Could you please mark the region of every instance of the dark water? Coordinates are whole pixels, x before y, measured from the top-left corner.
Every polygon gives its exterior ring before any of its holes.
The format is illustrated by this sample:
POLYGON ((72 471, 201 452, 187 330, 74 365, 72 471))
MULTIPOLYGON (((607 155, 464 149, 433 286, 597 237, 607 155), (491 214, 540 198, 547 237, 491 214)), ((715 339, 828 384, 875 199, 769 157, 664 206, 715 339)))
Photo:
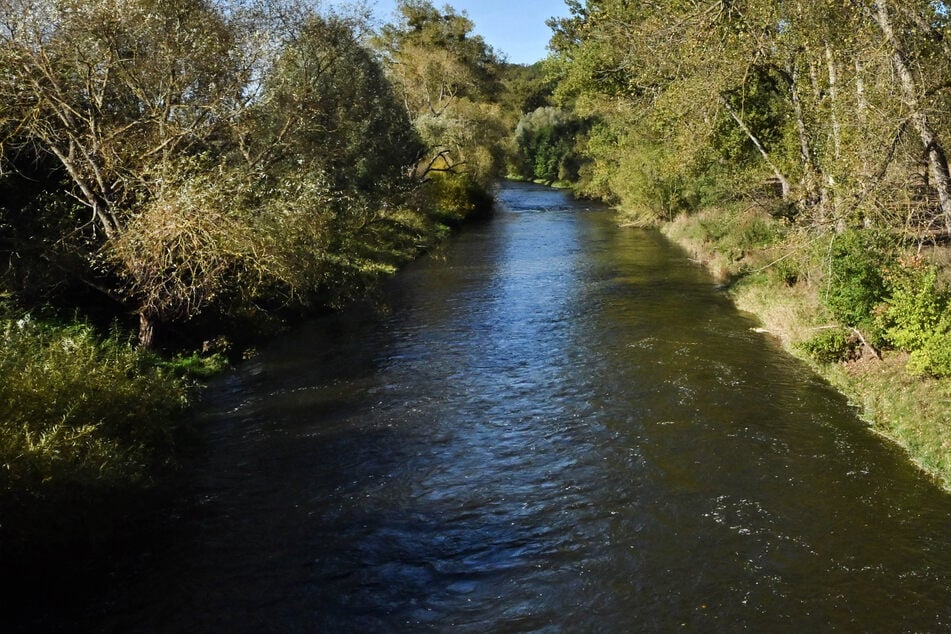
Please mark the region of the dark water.
POLYGON ((494 221, 468 229, 441 253, 411 266, 386 292, 387 314, 358 310, 312 323, 276 343, 212 389, 205 418, 213 437, 207 467, 196 476, 195 506, 175 524, 184 537, 141 571, 112 604, 104 629, 123 632, 672 631, 941 631, 951 628, 951 496, 946 496, 861 423, 843 399, 751 327, 702 272, 656 233, 616 228, 611 214, 534 185, 505 184, 494 221))

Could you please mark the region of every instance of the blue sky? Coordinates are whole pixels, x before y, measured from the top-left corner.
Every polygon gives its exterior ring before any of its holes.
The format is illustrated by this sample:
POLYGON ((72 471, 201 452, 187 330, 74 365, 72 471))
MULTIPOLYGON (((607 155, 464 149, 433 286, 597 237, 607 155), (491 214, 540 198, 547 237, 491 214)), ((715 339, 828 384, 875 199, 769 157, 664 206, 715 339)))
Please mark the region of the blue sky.
MULTIPOLYGON (((530 64, 547 56, 546 48, 551 32, 544 22, 550 17, 569 15, 564 0, 432 0, 433 5, 441 8, 447 3, 460 12, 465 11, 475 24, 475 32, 483 37, 497 52, 505 55, 510 63, 530 64)), ((395 9, 396 0, 366 0, 379 19, 389 22, 395 9)), ((352 4, 346 0, 325 0, 323 4, 329 6, 352 4)))

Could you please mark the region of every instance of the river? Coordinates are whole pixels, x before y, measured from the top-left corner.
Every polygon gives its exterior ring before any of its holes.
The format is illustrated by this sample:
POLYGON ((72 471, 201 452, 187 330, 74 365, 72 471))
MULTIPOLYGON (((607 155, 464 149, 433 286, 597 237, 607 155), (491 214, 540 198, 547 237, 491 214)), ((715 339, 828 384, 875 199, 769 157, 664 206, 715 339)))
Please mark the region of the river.
POLYGON ((98 627, 117 632, 328 632, 935 631, 951 629, 951 498, 911 466, 900 451, 874 435, 841 396, 739 314, 707 275, 656 232, 617 227, 611 212, 535 185, 504 183, 493 220, 465 229, 444 248, 407 267, 384 291, 372 311, 367 305, 310 322, 276 341, 209 389, 201 420, 211 437, 185 504, 174 521, 175 543, 143 561, 135 575, 114 591, 98 627))

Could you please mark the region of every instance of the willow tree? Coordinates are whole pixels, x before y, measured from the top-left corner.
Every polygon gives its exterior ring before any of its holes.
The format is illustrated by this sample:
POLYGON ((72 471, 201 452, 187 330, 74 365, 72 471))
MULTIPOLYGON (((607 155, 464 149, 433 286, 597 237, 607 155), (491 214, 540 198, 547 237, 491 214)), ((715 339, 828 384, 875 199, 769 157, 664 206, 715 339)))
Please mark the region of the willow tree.
POLYGON ((357 17, 308 15, 292 37, 288 40, 263 85, 261 99, 247 113, 254 135, 243 144, 243 152, 270 189, 285 192, 265 202, 274 212, 263 215, 274 261, 275 287, 306 301, 319 291, 346 295, 345 285, 360 286, 363 280, 391 270, 412 246, 428 239, 421 234, 418 215, 409 200, 417 183, 411 174, 426 149, 375 54, 363 45, 365 23, 357 17))
POLYGON ((208 140, 239 98, 244 78, 228 61, 232 59, 234 39, 219 13, 205 0, 59 0, 55 1, 29 0, 0 5, 0 40, 3 44, 2 63, 8 73, 7 102, 16 104, 11 116, 18 119, 17 131, 57 157, 69 175, 79 198, 90 210, 93 219, 108 239, 118 237, 126 222, 123 212, 148 186, 153 167, 208 140))
POLYGON ((466 175, 483 183, 499 169, 501 162, 500 140, 505 134, 501 120, 501 109, 494 101, 499 88, 497 74, 499 63, 495 54, 482 37, 473 33, 474 23, 464 14, 458 13, 449 6, 439 11, 427 0, 401 0, 397 3, 398 21, 383 26, 374 40, 405 108, 431 152, 420 164, 420 175, 424 178, 436 170, 466 175))
MULTIPOLYGON (((236 107, 240 105, 247 77, 235 49, 236 40, 223 15, 210 3, 203 0, 29 0, 0 3, 0 63, 7 72, 3 100, 11 105, 5 118, 15 121, 5 145, 33 145, 55 157, 68 176, 72 194, 90 211, 88 229, 106 249, 101 254, 116 263, 132 287, 142 286, 142 276, 155 267, 137 258, 143 251, 114 249, 151 200, 157 199, 181 157, 211 151, 236 107)), ((142 343, 150 345, 155 321, 167 313, 187 312, 199 293, 196 283, 185 289, 133 291, 138 300, 142 343)))
POLYGON ((87 278, 138 314, 141 344, 151 346, 159 324, 188 319, 211 307, 268 306, 309 298, 329 286, 344 287, 355 274, 392 268, 387 242, 412 239, 377 227, 399 201, 422 147, 376 58, 359 43, 365 28, 359 20, 319 16, 298 3, 220 3, 209 0, 25 0, 0 3, 0 104, 0 141, 6 150, 20 148, 55 158, 67 178, 67 190, 88 212, 62 231, 86 235, 87 278))

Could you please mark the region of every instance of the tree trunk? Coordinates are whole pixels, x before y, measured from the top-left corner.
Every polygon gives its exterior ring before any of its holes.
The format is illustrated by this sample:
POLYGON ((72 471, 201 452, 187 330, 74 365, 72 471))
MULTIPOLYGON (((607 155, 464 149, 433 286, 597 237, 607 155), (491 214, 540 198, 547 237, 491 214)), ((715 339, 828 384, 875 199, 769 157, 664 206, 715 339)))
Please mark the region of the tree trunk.
POLYGON ((153 349, 155 341, 155 331, 158 320, 153 311, 147 308, 142 308, 139 312, 139 346, 144 349, 153 349))
POLYGON ((834 156, 837 162, 841 157, 841 126, 838 115, 838 70, 832 48, 827 42, 825 49, 825 54, 828 72, 829 88, 830 108, 834 156))
POLYGON ((918 87, 908 62, 908 58, 895 33, 887 4, 884 0, 877 3, 876 19, 881 30, 892 51, 892 61, 900 79, 904 101, 910 110, 912 123, 919 134, 924 149, 927 154, 932 182, 938 194, 947 232, 951 235, 951 177, 946 153, 918 97, 918 87))
MULTIPOLYGON (((860 59, 856 57, 855 64, 855 81, 856 103, 858 119, 858 123, 861 130, 867 130, 868 126, 867 115, 869 107, 866 91, 865 78, 865 69, 864 62, 860 59)), ((863 192, 867 190, 869 186, 870 169, 868 163, 868 156, 866 148, 862 147, 859 151, 862 168, 861 179, 861 185, 863 192)))
POLYGON ((790 84, 789 89, 795 117, 800 145, 801 160, 803 167, 803 176, 802 183, 805 201, 809 205, 815 205, 819 207, 821 219, 824 220, 825 212, 824 206, 825 200, 824 186, 817 186, 817 180, 821 181, 820 171, 817 166, 809 138, 807 126, 799 88, 799 74, 795 63, 786 71, 790 84))
POLYGON ((782 197, 785 201, 789 199, 791 189, 788 180, 771 159, 769 155, 760 141, 735 110, 730 106, 729 102, 726 98, 721 96, 721 100, 725 108, 740 128, 748 137, 760 153, 766 163, 770 168, 781 185, 782 191, 782 197))
POLYGON ((825 45, 825 57, 828 75, 832 142, 833 148, 833 161, 831 167, 826 173, 826 195, 829 199, 834 217, 838 222, 839 214, 839 200, 835 175, 839 174, 841 157, 841 126, 838 111, 839 106, 838 93, 838 69, 832 47, 827 41, 825 45))

